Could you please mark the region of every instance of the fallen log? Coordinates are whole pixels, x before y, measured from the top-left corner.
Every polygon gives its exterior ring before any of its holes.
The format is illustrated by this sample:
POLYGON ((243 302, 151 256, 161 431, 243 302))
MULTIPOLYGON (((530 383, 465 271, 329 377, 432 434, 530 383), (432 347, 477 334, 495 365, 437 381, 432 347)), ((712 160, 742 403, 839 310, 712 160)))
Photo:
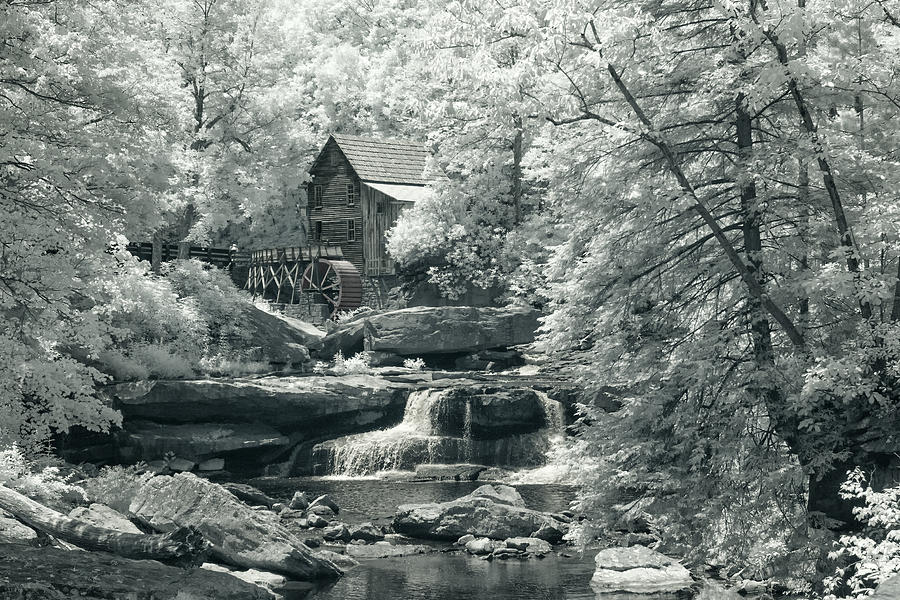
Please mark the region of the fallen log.
POLYGON ((94 526, 59 513, 7 487, 0 485, 0 507, 33 528, 85 549, 109 552, 126 558, 159 560, 168 562, 189 563, 199 560, 208 548, 208 543, 195 527, 182 527, 166 534, 131 534, 94 526))

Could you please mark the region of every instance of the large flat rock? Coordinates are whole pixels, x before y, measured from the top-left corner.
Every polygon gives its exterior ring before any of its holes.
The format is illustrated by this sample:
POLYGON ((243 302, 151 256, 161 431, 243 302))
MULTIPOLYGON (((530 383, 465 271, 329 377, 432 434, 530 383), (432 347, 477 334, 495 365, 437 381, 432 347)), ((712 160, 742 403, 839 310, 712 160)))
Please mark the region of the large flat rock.
POLYGON ((128 509, 129 513, 155 529, 165 532, 187 526, 196 527, 211 544, 212 555, 222 562, 235 566, 279 573, 295 579, 310 580, 340 577, 341 571, 334 564, 318 557, 292 532, 280 524, 275 513, 254 510, 242 503, 222 487, 187 473, 182 473, 174 476, 160 476, 152 478, 135 491, 128 509))
POLYGON ((369 351, 386 352, 409 356, 466 353, 531 343, 534 339, 540 313, 532 309, 514 307, 492 308, 462 307, 416 307, 376 314, 365 317, 365 349, 369 351))
POLYGON ((267 425, 256 423, 208 423, 169 425, 140 421, 126 422, 127 443, 136 449, 135 458, 149 461, 162 458, 166 453, 171 452, 178 456, 197 461, 229 452, 286 446, 291 440, 272 427, 267 425))
POLYGON ((515 490, 504 486, 483 486, 470 494, 449 502, 408 505, 399 506, 392 526, 398 532, 412 537, 454 541, 467 534, 501 540, 518 537, 528 537, 543 526, 557 526, 561 525, 551 515, 526 508, 521 505, 521 498, 515 490))
POLYGON ((689 571, 676 560, 643 546, 608 548, 600 551, 595 557, 596 569, 591 581, 591 588, 600 595, 614 593, 650 594, 671 593, 690 588, 694 583, 689 571))
POLYGON ((77 598, 88 600, 195 600, 214 598, 218 600, 274 600, 274 596, 266 590, 225 573, 214 572, 199 568, 186 570, 149 560, 133 560, 101 552, 68 551, 50 547, 37 548, 0 543, 0 598, 28 598, 54 600, 77 598))
POLYGON ((400 420, 410 385, 368 375, 346 375, 340 377, 318 376, 266 377, 242 379, 166 380, 117 385, 109 388, 126 421, 141 420, 165 423, 261 423, 272 427, 283 433, 306 431, 319 435, 334 430, 352 431, 367 423, 375 423, 383 419, 400 420))

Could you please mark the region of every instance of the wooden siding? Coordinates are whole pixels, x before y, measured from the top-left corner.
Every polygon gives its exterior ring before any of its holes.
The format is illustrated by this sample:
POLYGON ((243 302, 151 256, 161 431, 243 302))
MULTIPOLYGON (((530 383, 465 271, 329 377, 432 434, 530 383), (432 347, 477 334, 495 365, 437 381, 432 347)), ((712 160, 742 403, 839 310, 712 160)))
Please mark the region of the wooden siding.
POLYGON ((402 209, 413 203, 399 202, 379 191, 362 185, 361 202, 363 225, 362 236, 364 248, 365 269, 362 274, 369 276, 395 275, 394 261, 387 254, 385 232, 395 224, 402 209), (379 202, 383 207, 383 212, 379 213, 377 209, 379 202))
POLYGON ((308 206, 309 230, 314 237, 316 229, 316 222, 322 222, 322 235, 320 240, 311 240, 312 243, 333 244, 340 245, 345 259, 352 262, 362 274, 365 268, 362 236, 359 234, 363 229, 363 216, 360 199, 360 182, 349 163, 333 140, 329 140, 311 172, 312 180, 308 185, 308 206), (322 208, 316 208, 313 201, 316 186, 322 185, 322 208), (347 241, 348 220, 355 221, 356 241, 347 241), (347 204, 347 184, 353 184, 356 202, 352 205, 347 204))

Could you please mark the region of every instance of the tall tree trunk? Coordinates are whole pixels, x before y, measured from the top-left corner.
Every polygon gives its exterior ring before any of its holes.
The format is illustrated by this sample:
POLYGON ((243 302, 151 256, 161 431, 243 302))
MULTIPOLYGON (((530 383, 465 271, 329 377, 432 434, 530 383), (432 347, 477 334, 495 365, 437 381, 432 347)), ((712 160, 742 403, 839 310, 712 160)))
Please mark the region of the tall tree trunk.
POLYGON ((178 254, 178 259, 189 259, 191 242, 187 239, 194 224, 195 216, 195 208, 193 203, 188 203, 182 216, 179 231, 178 254))
POLYGON ((512 146, 513 158, 512 187, 512 193, 514 209, 514 224, 517 225, 521 222, 522 212, 521 206, 522 194, 522 171, 523 141, 523 122, 522 117, 516 113, 513 117, 514 128, 515 132, 512 146))
MULTIPOLYGON (((806 244, 810 238, 809 233, 810 212, 809 205, 809 167, 805 160, 801 159, 799 163, 798 175, 799 221, 799 236, 803 249, 800 259, 800 270, 805 276, 809 269, 809 250, 806 244)), ((806 336, 809 323, 809 316, 810 300, 808 294, 804 293, 799 297, 799 313, 797 324, 802 333, 806 336)))
MULTIPOLYGON (((747 110, 745 95, 739 94, 736 100, 736 133, 740 162, 743 172, 739 174, 743 242, 747 268, 749 275, 760 289, 766 289, 761 239, 761 215, 757 202, 757 190, 753 179, 751 162, 753 154, 752 119, 747 110)), ((796 433, 791 418, 786 414, 782 395, 773 379, 775 364, 770 322, 759 295, 747 294, 747 313, 752 341, 754 367, 756 372, 752 390, 764 403, 771 419, 779 433, 790 446, 796 433)))

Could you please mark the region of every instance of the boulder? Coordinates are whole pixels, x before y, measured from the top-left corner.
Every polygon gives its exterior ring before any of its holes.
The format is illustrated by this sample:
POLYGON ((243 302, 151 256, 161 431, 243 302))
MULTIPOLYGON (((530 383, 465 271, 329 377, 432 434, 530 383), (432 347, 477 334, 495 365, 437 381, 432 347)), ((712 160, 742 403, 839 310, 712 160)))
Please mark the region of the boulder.
POLYGON ((339 508, 336 502, 335 503, 328 494, 323 494, 316 498, 311 502, 309 504, 309 509, 311 510, 317 507, 322 506, 328 507, 331 511, 335 514, 339 513, 339 508))
POLYGON ((265 506, 270 509, 276 504, 276 500, 267 495, 263 492, 252 486, 246 484, 226 482, 220 485, 227 490, 244 503, 251 505, 265 506))
POLYGON ((498 490, 492 486, 483 486, 471 494, 449 502, 399 506, 393 522, 394 531, 415 537, 455 541, 465 534, 502 540, 507 538, 528 536, 545 525, 552 525, 556 522, 551 515, 522 507, 524 503, 516 491, 506 486, 495 486, 503 489, 498 490))
POLYGON ((172 476, 157 476, 144 483, 137 491, 129 507, 129 513, 158 531, 170 531, 179 527, 192 526, 198 529, 210 543, 212 555, 222 562, 236 566, 274 572, 302 580, 339 577, 342 573, 338 567, 313 555, 296 535, 279 523, 277 515, 264 511, 254 511, 239 501, 224 488, 188 473, 172 476))
POLYGON ((38 535, 36 531, 25 525, 4 511, 0 511, 0 544, 22 544, 35 545, 38 539, 38 535))
POLYGON ((494 485, 488 484, 479 487, 468 495, 470 497, 480 497, 487 498, 497 503, 520 507, 525 507, 525 503, 523 498, 514 487, 506 485, 494 485))
POLYGON ((467 535, 462 536, 456 541, 455 545, 460 546, 464 546, 468 543, 475 540, 475 536, 469 534, 465 534, 467 535))
MULTIPOLYGON (((116 385, 109 388, 127 423, 140 420, 166 424, 166 430, 175 424, 214 423, 253 423, 265 425, 282 433, 299 432, 314 437, 326 437, 332 434, 377 428, 381 425, 400 421, 410 386, 369 375, 346 375, 341 377, 319 376, 297 377, 263 377, 251 379, 213 380, 163 380, 146 383, 140 386, 116 385)), ((238 437, 231 439, 248 441, 267 430, 234 428, 238 437)), ((277 436, 268 445, 285 443, 277 436)), ((263 434, 262 440, 271 440, 268 434, 263 434)), ((222 446, 214 446, 218 452, 222 446)))
POLYGON ((468 353, 531 343, 538 325, 539 312, 529 308, 508 307, 498 308, 452 307, 416 307, 365 316, 364 346, 367 351, 377 351, 409 356, 468 353))
POLYGON ((615 592, 641 594, 676 592, 690 588, 694 582, 688 570, 675 560, 643 546, 624 547, 602 549, 595 557, 596 568, 591 581, 591 588, 597 593, 611 593, 615 592))
POLYGON ((335 513, 331 507, 321 504, 317 505, 311 505, 307 510, 307 514, 311 516, 314 515, 329 519, 335 516, 335 513))
POLYGON ((541 528, 531 534, 531 537, 547 541, 551 544, 559 544, 566 532, 562 530, 567 527, 561 524, 555 525, 543 524, 541 528))
POLYGON ((369 522, 354 526, 350 530, 351 539, 356 540, 361 540, 367 542, 376 542, 384 540, 385 536, 381 529, 369 522))
POLYGON ((874 594, 870 596, 868 600, 895 600, 900 597, 900 575, 894 575, 879 584, 875 590, 874 594))
POLYGON ((125 516, 119 512, 107 506, 97 503, 93 503, 88 507, 78 507, 72 510, 67 516, 92 525, 125 533, 141 534, 145 533, 139 529, 125 516))
POLYGON ((331 358, 339 352, 348 357, 364 350, 364 333, 365 321, 360 319, 340 325, 328 332, 321 341, 321 346, 316 353, 321 358, 331 358))
POLYGON ((500 547, 495 549, 491 553, 491 557, 494 558, 504 559, 516 557, 523 557, 527 554, 524 551, 512 548, 506 547, 500 547))
POLYGON ((551 552, 551 545, 546 541, 532 537, 517 537, 505 540, 506 547, 526 552, 530 554, 543 556, 551 552))
POLYGON ((330 524, 322 530, 323 538, 328 541, 334 541, 338 540, 346 542, 351 540, 351 534, 345 523, 336 523, 334 524, 330 524))
POLYGON ((229 340, 231 348, 235 351, 242 351, 248 360, 268 362, 278 368, 303 369, 310 365, 309 347, 316 348, 321 344, 323 333, 312 326, 301 321, 266 312, 249 304, 242 316, 242 330, 246 335, 229 340))
POLYGON ((433 551, 431 547, 423 545, 393 545, 383 542, 366 545, 347 545, 345 550, 348 556, 358 559, 371 559, 392 558, 411 555, 426 554, 433 551))
POLYGON ((491 554, 494 550, 503 546, 503 542, 486 538, 478 538, 466 542, 464 546, 469 553, 476 555, 484 555, 491 554))
POLYGON ((307 518, 307 526, 311 528, 321 528, 327 526, 329 522, 328 520, 318 515, 314 514, 310 514, 307 518))
POLYGON ((152 598, 156 600, 182 600, 208 598, 220 600, 274 600, 274 596, 266 590, 227 574, 200 568, 187 570, 148 560, 134 560, 107 553, 70 551, 51 547, 38 548, 19 545, 0 544, 0 597, 56 599, 81 597, 122 600, 138 598, 152 598))
POLYGON ((289 508, 293 510, 306 510, 309 506, 309 502, 306 496, 305 492, 297 491, 293 495, 291 500, 289 504, 289 508))

